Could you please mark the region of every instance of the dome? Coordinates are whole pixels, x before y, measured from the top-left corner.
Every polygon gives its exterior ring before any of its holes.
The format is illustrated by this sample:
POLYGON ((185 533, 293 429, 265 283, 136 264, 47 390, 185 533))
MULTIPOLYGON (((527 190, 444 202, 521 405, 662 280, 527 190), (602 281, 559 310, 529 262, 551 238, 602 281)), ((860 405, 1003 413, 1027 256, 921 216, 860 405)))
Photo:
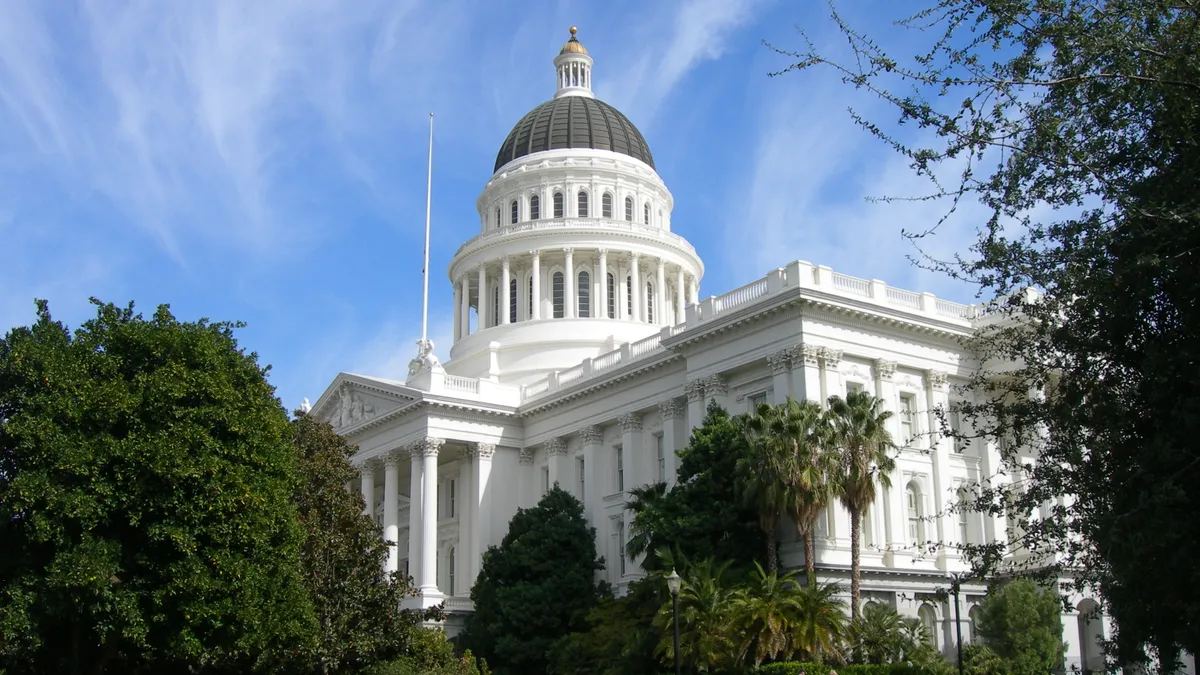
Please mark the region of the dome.
POLYGON ((580 43, 576 37, 577 29, 574 25, 569 29, 570 37, 567 43, 565 43, 560 52, 560 55, 571 53, 588 54, 587 49, 580 43))
POLYGON ((511 161, 534 153, 551 150, 572 148, 606 150, 623 154, 642 161, 653 168, 654 162, 649 148, 641 132, 620 112, 610 105, 594 98, 582 96, 564 96, 541 104, 525 115, 513 128, 505 140, 497 156, 494 171, 511 161))

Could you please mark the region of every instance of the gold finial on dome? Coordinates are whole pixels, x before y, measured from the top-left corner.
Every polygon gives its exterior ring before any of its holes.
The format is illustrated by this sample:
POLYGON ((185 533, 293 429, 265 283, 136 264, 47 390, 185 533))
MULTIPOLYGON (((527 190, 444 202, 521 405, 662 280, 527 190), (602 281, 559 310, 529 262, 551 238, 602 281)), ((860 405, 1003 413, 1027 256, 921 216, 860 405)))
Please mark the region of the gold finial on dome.
POLYGON ((563 47, 560 52, 560 55, 570 53, 588 54, 586 48, 577 40, 576 35, 578 31, 577 26, 571 26, 569 29, 570 37, 568 41, 563 47))

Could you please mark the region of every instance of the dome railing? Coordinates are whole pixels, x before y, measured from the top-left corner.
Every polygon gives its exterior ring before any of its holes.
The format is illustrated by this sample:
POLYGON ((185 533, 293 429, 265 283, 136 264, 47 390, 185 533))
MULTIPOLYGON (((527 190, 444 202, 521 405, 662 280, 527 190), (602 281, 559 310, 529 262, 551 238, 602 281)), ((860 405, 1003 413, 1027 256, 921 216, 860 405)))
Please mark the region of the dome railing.
POLYGON ((616 232, 624 232, 651 237, 666 241, 694 256, 697 256, 695 249, 684 237, 660 228, 639 223, 615 219, 599 218, 553 218, 526 221, 507 225, 479 234, 463 243, 457 250, 454 257, 458 258, 463 252, 476 245, 509 235, 528 232, 579 229, 595 229, 616 232))

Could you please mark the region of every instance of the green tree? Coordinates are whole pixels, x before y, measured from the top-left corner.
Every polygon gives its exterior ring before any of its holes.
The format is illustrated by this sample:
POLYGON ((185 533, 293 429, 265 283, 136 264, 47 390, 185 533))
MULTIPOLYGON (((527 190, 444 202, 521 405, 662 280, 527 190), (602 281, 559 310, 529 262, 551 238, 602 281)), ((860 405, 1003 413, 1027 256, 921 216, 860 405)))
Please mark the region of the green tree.
POLYGON ((797 589, 795 600, 797 605, 796 646, 797 655, 807 660, 819 663, 840 662, 845 659, 844 645, 847 632, 847 623, 844 600, 838 597, 844 589, 836 583, 811 583, 797 589))
POLYGON ((735 416, 734 423, 741 429, 746 441, 746 453, 737 460, 738 486, 741 500, 757 513, 759 525, 765 535, 766 572, 774 574, 778 567, 777 538, 777 525, 780 515, 789 505, 790 492, 787 480, 791 463, 791 446, 782 428, 786 423, 783 410, 767 403, 761 403, 751 414, 735 416))
POLYGON ((418 628, 411 635, 404 655, 394 659, 371 666, 364 671, 364 675, 491 675, 486 663, 473 657, 469 649, 461 655, 456 655, 454 646, 441 629, 418 628))
POLYGON ((838 491, 836 480, 840 457, 833 445, 833 430, 828 417, 816 401, 796 401, 789 396, 780 412, 780 428, 773 431, 789 446, 786 480, 788 496, 786 509, 793 519, 797 533, 804 543, 806 568, 808 583, 816 584, 814 534, 817 521, 829 504, 836 498, 838 491))
POLYGON ((891 453, 895 448, 891 435, 887 430, 886 423, 893 413, 882 410, 884 401, 864 392, 849 392, 844 400, 836 395, 829 399, 829 409, 834 442, 841 452, 839 471, 837 478, 839 499, 849 512, 851 524, 851 618, 858 618, 861 591, 860 536, 862 516, 876 499, 876 481, 885 486, 890 486, 889 472, 894 469, 895 463, 891 453))
MULTIPOLYGON (((880 42, 833 14, 854 52, 841 62, 812 48, 787 55, 794 68, 833 67, 854 88, 877 96, 902 125, 886 125, 859 110, 853 118, 903 156, 919 175, 932 179, 929 193, 883 197, 945 199, 951 209, 974 202, 985 210, 974 246, 949 260, 926 258, 924 263, 976 285, 989 313, 971 347, 984 365, 972 378, 962 443, 977 435, 1005 439, 1006 458, 1015 466, 1032 446, 1040 459, 1027 467, 1022 492, 1009 494, 995 483, 979 497, 978 510, 1021 514, 1066 500, 1025 529, 1018 544, 1031 551, 1053 552, 1030 560, 1051 575, 1066 573, 1105 599, 1121 663, 1140 661, 1147 646, 1168 662, 1182 649, 1200 654, 1200 568, 1193 564, 1200 547, 1200 466, 1193 447, 1200 432, 1200 389, 1192 383, 1200 352, 1200 265, 1195 264, 1200 246, 1200 50, 1196 49, 1200 10, 1196 3, 1159 0, 936 0, 901 25, 912 28, 914 59, 889 53, 880 42)), ((1005 555, 1001 546, 978 550, 979 574, 998 568, 1005 555)), ((908 233, 919 245, 933 230, 908 233)))
POLYGON ((764 571, 762 567, 756 563, 747 583, 737 589, 730 602, 730 622, 736 627, 735 634, 741 636, 737 648, 737 664, 744 664, 750 656, 756 667, 766 660, 780 660, 790 658, 795 652, 795 629, 797 622, 798 607, 796 590, 798 585, 795 572, 764 571))
POLYGON ((1006 670, 1013 675, 1036 675, 1051 672, 1062 665, 1066 648, 1062 639, 1061 606, 1060 597, 1056 591, 1039 587, 1030 579, 1017 579, 990 591, 982 603, 978 620, 978 631, 985 644, 1004 661, 1006 670))
MULTIPOLYGON (((685 573, 678 600, 680 632, 679 658, 681 665, 689 670, 704 673, 719 672, 737 662, 738 637, 730 621, 730 612, 735 591, 730 582, 731 561, 717 562, 711 558, 692 564, 685 573)), ((664 663, 672 663, 674 658, 673 633, 673 608, 671 603, 664 603, 655 621, 660 637, 658 652, 664 663)))
MULTIPOLYGON (((710 557, 732 563, 739 570, 749 570, 765 546, 765 537, 759 525, 757 512, 738 499, 737 461, 746 454, 745 437, 725 411, 714 402, 710 402, 702 425, 694 430, 688 446, 680 452, 676 484, 667 492, 665 485, 631 491, 632 498, 626 506, 634 513, 626 552, 631 558, 650 552, 669 551, 687 560, 702 560, 710 557)), ((644 564, 650 569, 657 569, 659 556, 646 556, 644 564)))
POLYGON ((292 423, 301 479, 293 497, 305 536, 300 555, 302 577, 314 610, 318 634, 312 648, 296 655, 292 672, 311 670, 324 674, 356 671, 367 665, 410 651, 412 641, 426 636, 419 624, 424 619, 437 618, 437 611, 426 613, 400 610, 401 600, 412 592, 410 578, 381 572, 388 552, 377 522, 363 514, 364 504, 360 492, 346 490, 344 485, 358 474, 348 461, 356 449, 334 432, 329 424, 299 412, 292 423))
POLYGON ((485 552, 479 577, 470 592, 475 611, 468 619, 461 643, 486 660, 499 675, 547 672, 552 645, 565 635, 586 629, 586 614, 608 590, 594 582, 595 573, 604 567, 595 550, 595 530, 586 524, 582 503, 556 485, 546 493, 534 508, 519 509, 499 547, 492 546, 485 552))
POLYGON ((585 630, 568 635, 556 643, 551 653, 549 672, 555 675, 624 675, 656 672, 662 666, 655 651, 659 643, 659 636, 653 622, 659 611, 670 599, 662 573, 651 572, 647 577, 631 582, 625 594, 619 598, 607 597, 602 599, 597 606, 588 612, 585 630))
POLYGON ((865 663, 884 664, 901 662, 904 657, 906 642, 903 635, 903 617, 893 608, 881 603, 871 602, 866 605, 862 613, 850 622, 848 629, 849 640, 855 651, 865 663))
POLYGON ((98 313, 73 333, 52 318, 46 303, 40 300, 36 324, 11 330, 0 344, 0 556, 0 668, 11 673, 153 672, 278 662, 281 652, 310 645, 313 610, 299 578, 298 553, 303 537, 291 499, 296 487, 296 459, 287 417, 254 354, 243 353, 233 335, 234 323, 178 322, 164 304, 151 318, 93 300, 98 313))

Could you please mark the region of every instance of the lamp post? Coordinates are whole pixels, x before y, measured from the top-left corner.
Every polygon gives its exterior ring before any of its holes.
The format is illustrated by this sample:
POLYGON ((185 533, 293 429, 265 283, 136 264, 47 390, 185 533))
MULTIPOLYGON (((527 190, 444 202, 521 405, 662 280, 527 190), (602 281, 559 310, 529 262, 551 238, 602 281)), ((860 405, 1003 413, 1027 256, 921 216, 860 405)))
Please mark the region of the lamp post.
POLYGON ((666 579, 667 585, 672 597, 674 635, 673 648, 675 671, 676 675, 680 675, 681 671, 679 649, 680 638, 678 614, 678 598, 681 587, 682 579, 673 568, 671 573, 666 579))
POLYGON ((950 583, 951 589, 950 589, 954 602, 956 637, 958 675, 963 675, 964 671, 962 638, 961 633, 961 625, 960 604, 959 599, 961 584, 965 578, 963 575, 948 572, 946 576, 950 583))

